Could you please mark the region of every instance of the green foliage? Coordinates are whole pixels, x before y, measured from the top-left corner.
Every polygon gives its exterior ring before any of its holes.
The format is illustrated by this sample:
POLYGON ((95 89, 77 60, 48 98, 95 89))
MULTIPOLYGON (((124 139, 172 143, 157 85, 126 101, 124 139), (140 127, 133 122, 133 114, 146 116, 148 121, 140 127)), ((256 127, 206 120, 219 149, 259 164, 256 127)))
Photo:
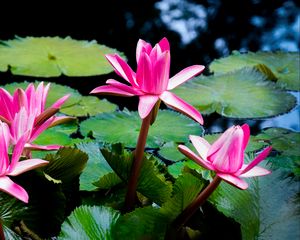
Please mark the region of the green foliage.
POLYGON ((294 96, 277 88, 275 84, 267 80, 265 75, 251 68, 244 68, 221 75, 215 75, 207 77, 199 77, 175 89, 174 88, 174 93, 181 97, 200 110, 204 114, 210 114, 214 112, 226 117, 237 118, 258 118, 275 116, 289 111, 296 105, 296 100, 294 96))
POLYGON ((59 239, 71 239, 100 240, 108 240, 113 239, 113 230, 114 226, 120 215, 117 211, 107 207, 91 206, 81 206, 76 208, 63 224, 61 230, 60 234, 59 239))
MULTIPOLYGON (((135 147, 140 129, 141 123, 142 122, 137 112, 122 111, 124 112, 105 113, 91 118, 84 121, 80 124, 80 130, 84 136, 88 136, 92 131, 92 135, 99 141, 110 143, 122 143, 127 147, 135 147)), ((182 115, 172 111, 163 110, 159 112, 155 122, 150 128, 147 140, 147 147, 158 147, 169 141, 182 142, 188 141, 188 134, 200 135, 202 134, 203 128, 193 121, 182 115), (172 126, 172 131, 170 131, 170 126, 172 126)))
POLYGON ((56 77, 62 74, 69 76, 89 76, 105 74, 111 72, 113 69, 105 58, 104 54, 114 53, 118 52, 114 49, 111 49, 103 45, 99 45, 96 41, 80 41, 74 40, 69 37, 63 39, 58 37, 27 37, 25 38, 17 38, 13 40, 3 41, 0 47, 0 71, 7 71, 9 66, 12 73, 16 75, 20 75, 42 77, 56 77))
POLYGON ((233 51, 233 54, 227 57, 215 60, 211 63, 210 68, 215 74, 221 74, 231 72, 244 67, 255 67, 273 81, 277 81, 277 85, 283 88, 290 90, 300 90, 299 67, 299 53, 295 52, 286 53, 284 52, 276 52, 272 53, 268 52, 256 52, 258 53, 249 52, 245 54, 242 54, 237 51, 233 51))
MULTIPOLYGON (((163 174, 160 173, 158 169, 155 165, 155 160, 151 155, 150 157, 145 155, 143 159, 143 163, 141 169, 140 175, 138 181, 137 191, 139 192, 152 201, 158 204, 162 204, 164 202, 169 199, 172 189, 171 183, 166 180, 163 174)), ((132 164, 133 158, 133 154, 130 152, 124 150, 120 144, 113 145, 111 150, 106 148, 102 149, 102 153, 104 157, 110 165, 119 178, 126 182, 128 181, 132 164)))

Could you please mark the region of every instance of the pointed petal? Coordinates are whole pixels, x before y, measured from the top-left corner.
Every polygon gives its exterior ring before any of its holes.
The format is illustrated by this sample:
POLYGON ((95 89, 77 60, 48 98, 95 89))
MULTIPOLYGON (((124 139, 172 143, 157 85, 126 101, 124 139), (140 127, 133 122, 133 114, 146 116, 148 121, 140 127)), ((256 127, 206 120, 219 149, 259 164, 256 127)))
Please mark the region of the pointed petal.
POLYGON ((193 65, 195 66, 191 66, 184 69, 171 78, 170 77, 169 82, 167 90, 169 90, 174 89, 174 88, 190 79, 196 75, 201 73, 204 69, 205 67, 201 65, 193 65))
POLYGON ((169 80, 170 64, 170 52, 168 51, 166 51, 159 56, 153 67, 152 79, 152 83, 151 90, 150 92, 156 94, 160 94, 167 89, 168 84, 169 80))
POLYGON ((152 74, 154 74, 152 67, 152 64, 149 56, 144 52, 142 52, 138 63, 137 70, 137 77, 136 75, 138 85, 141 90, 147 93, 152 93, 151 91, 153 87, 152 74))
POLYGON ((129 82, 132 86, 136 86, 136 75, 135 73, 127 63, 117 54, 108 54, 106 55, 105 55, 107 59, 114 68, 116 73, 122 77, 129 82))
POLYGON ((13 98, 10 94, 9 92, 2 88, 0 88, 0 102, 1 100, 0 109, 0 115, 1 115, 6 119, 10 121, 12 121, 12 120, 14 116, 15 110, 13 106, 13 98))
POLYGON ((142 52, 146 52, 149 55, 152 49, 152 48, 151 44, 150 44, 145 41, 141 39, 140 39, 137 44, 136 53, 136 60, 138 64, 140 56, 140 55, 142 52))
POLYGON ((203 122, 203 119, 201 115, 195 108, 184 101, 171 92, 166 91, 161 94, 160 99, 165 102, 165 104, 190 117, 201 124, 202 126, 203 122))
POLYGON ((64 96, 57 100, 51 107, 52 108, 60 108, 67 100, 71 95, 72 94, 68 94, 64 96))
POLYGON ((25 146, 26 149, 33 150, 47 150, 45 151, 53 150, 57 150, 62 147, 64 146, 58 145, 48 145, 44 146, 28 143, 26 143, 25 146))
POLYGON ((214 172, 214 167, 207 161, 199 157, 192 151, 187 147, 183 145, 179 145, 178 147, 179 151, 190 159, 194 161, 198 164, 204 168, 205 168, 209 170, 213 170, 214 172))
POLYGON ((44 111, 39 115, 35 118, 34 127, 35 125, 35 127, 40 125, 54 115, 60 110, 57 108, 49 107, 51 108, 49 108, 44 111))
POLYGON ((249 165, 242 171, 242 174, 244 174, 251 170, 253 168, 266 158, 271 151, 272 149, 272 147, 270 146, 268 147, 261 152, 249 165))
POLYGON ((131 93, 113 86, 103 85, 105 86, 100 86, 94 89, 89 93, 92 94, 105 94, 117 96, 121 96, 130 97, 135 95, 131 93))
MULTIPOLYGON (((240 177, 244 177, 246 178, 259 176, 263 176, 271 173, 272 172, 268 170, 258 166, 256 166, 254 167, 248 171, 243 174, 240 175, 240 177)), ((246 166, 247 168, 247 165, 246 166)))
POLYGON ((23 89, 18 88, 15 92, 13 98, 13 102, 14 110, 15 112, 19 112, 19 108, 20 110, 23 106, 28 112, 28 102, 26 94, 23 89))
POLYGON ((250 137, 250 128, 248 124, 243 124, 241 127, 243 131, 244 135, 243 146, 243 150, 245 150, 248 144, 250 137))
POLYGON ((42 100, 41 105, 42 106, 41 111, 44 111, 45 107, 48 94, 50 86, 50 83, 48 83, 44 88, 42 100))
POLYGON ((203 138, 198 136, 192 135, 190 135, 189 138, 191 141, 193 145, 199 154, 201 158, 207 160, 207 154, 209 150, 210 146, 210 144, 203 138))
POLYGON ((119 82, 113 79, 109 79, 105 82, 111 86, 113 86, 120 89, 133 94, 136 95, 143 95, 144 93, 138 90, 133 88, 133 87, 127 85, 119 82))
POLYGON ((28 195, 24 188, 23 188, 19 185, 13 182, 9 177, 3 176, 1 177, 0 178, 0 190, 1 190, 24 202, 27 203, 28 203, 29 196, 28 195))
POLYGON ((155 95, 142 95, 144 96, 140 96, 139 99, 138 111, 141 118, 143 119, 148 116, 148 115, 151 111, 154 106, 159 99, 159 97, 155 95))
POLYGON ((162 51, 162 52, 169 51, 170 51, 170 46, 169 42, 165 36, 163 39, 162 38, 158 44, 160 47, 162 51))
POLYGON ((6 171, 10 163, 9 161, 8 154, 8 150, 10 139, 10 135, 8 127, 5 123, 0 122, 0 176, 4 174, 6 171))
POLYGON ((49 128, 62 124, 67 123, 71 121, 75 121, 77 119, 76 117, 64 116, 54 116, 54 120, 53 121, 49 126, 48 128, 49 128))
POLYGON ((14 169, 7 174, 8 175, 12 176, 16 176, 33 169, 43 166, 47 165, 50 162, 40 159, 29 159, 27 160, 19 161, 16 165, 14 169))
POLYGON ((239 188, 240 189, 244 190, 248 188, 248 183, 243 180, 233 175, 222 173, 217 173, 217 175, 230 184, 234 186, 239 188))
POLYGON ((24 147, 25 144, 28 139, 28 136, 29 132, 25 132, 23 136, 21 136, 19 140, 17 142, 13 150, 11 161, 8 172, 12 172, 16 166, 22 154, 24 147))

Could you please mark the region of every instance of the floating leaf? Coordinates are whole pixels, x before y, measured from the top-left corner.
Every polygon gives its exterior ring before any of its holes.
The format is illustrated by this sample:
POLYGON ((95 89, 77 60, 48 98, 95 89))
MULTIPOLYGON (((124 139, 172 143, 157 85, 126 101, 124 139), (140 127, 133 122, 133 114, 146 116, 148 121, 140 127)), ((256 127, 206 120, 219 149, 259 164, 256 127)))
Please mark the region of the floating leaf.
POLYGON ((149 207, 139 208, 135 209, 134 211, 126 214, 120 217, 115 226, 114 231, 114 239, 140 239, 140 240, 144 239, 155 240, 159 239, 163 240, 167 223, 166 218, 162 213, 160 213, 159 209, 151 206, 147 206, 149 207))
POLYGON ((76 104, 71 106, 62 108, 60 112, 64 113, 65 114, 73 116, 85 116, 90 115, 88 116, 93 116, 97 114, 107 112, 111 112, 115 111, 117 108, 116 104, 111 103, 106 100, 101 100, 96 97, 92 96, 83 96, 80 101, 76 104))
POLYGON ((62 74, 69 76, 89 76, 105 74, 111 72, 113 69, 105 58, 105 54, 114 53, 118 52, 103 45, 99 45, 96 41, 80 41, 74 40, 69 37, 63 39, 58 37, 27 37, 25 38, 17 38, 13 40, 3 41, 1 46, 0 44, 0 71, 7 71, 9 66, 12 73, 18 75, 42 77, 56 77, 62 74))
POLYGON ((76 208, 63 224, 61 230, 59 237, 59 239, 80 239, 91 240, 104 239, 108 240, 113 239, 113 230, 114 226, 120 215, 117 211, 107 207, 91 206, 81 206, 76 208))
POLYGON ((274 116, 288 112, 295 106, 296 100, 294 96, 286 92, 280 91, 273 82, 267 81, 265 75, 262 74, 250 68, 244 68, 233 72, 221 75, 205 77, 200 77, 193 81, 179 87, 173 91, 178 95, 200 110, 203 114, 208 114, 216 112, 226 117, 239 118, 260 118, 274 116))
POLYGON ((297 210, 299 207, 299 203, 296 198, 299 189, 298 187, 298 183, 288 178, 282 178, 282 172, 278 171, 273 171, 270 175, 251 180, 250 187, 244 191, 238 189, 222 181, 222 183, 209 199, 225 216, 232 217, 233 219, 241 224, 242 235, 244 240, 257 239, 298 239, 300 236, 298 225, 300 218, 299 212, 297 210))
POLYGON ((112 169, 104 158, 97 143, 82 143, 77 145, 79 149, 87 154, 89 158, 87 164, 80 177, 80 190, 91 191, 96 190, 97 187, 93 184, 96 182, 100 179, 105 175, 109 173, 113 173, 112 169))
POLYGON ((300 90, 299 68, 300 60, 298 52, 292 52, 288 53, 282 52, 256 52, 258 53, 249 52, 246 54, 242 54, 237 51, 234 51, 233 54, 227 57, 215 60, 211 63, 210 68, 215 74, 221 73, 221 74, 233 71, 245 67, 250 67, 255 66, 262 72, 272 79, 277 78, 277 84, 282 87, 289 90, 300 90))
MULTIPOLYGON (((60 98, 68 94, 70 94, 70 96, 66 102, 62 105, 61 109, 77 104, 81 99, 82 97, 80 93, 76 90, 67 86, 62 85, 54 83, 51 83, 47 98, 46 107, 49 107, 60 98)), ((12 94, 18 88, 26 89, 29 83, 30 82, 23 82, 19 83, 13 83, 4 85, 3 88, 5 89, 12 94)), ((40 82, 37 81, 33 83, 36 88, 40 82)), ((44 81, 44 85, 48 84, 44 81)))
MULTIPOLYGON (((152 156, 148 157, 144 156, 143 163, 141 168, 140 175, 138 181, 137 191, 156 203, 161 204, 167 200, 170 196, 172 187, 170 182, 166 181, 164 175, 159 172, 155 164, 155 160, 152 156)), ((123 181, 127 182, 129 178, 131 168, 133 159, 133 154, 123 149, 120 144, 113 145, 111 150, 106 148, 102 149, 102 153, 105 158, 115 172, 123 181)))
POLYGON ((159 155, 164 158, 171 161, 179 161, 184 159, 185 157, 178 149, 178 144, 177 144, 173 142, 169 142, 165 144, 159 149, 159 155))
MULTIPOLYGON (((122 143, 127 147, 135 147, 139 133, 142 120, 141 120, 137 112, 122 111, 124 112, 106 113, 102 114, 84 121, 80 124, 80 129, 83 135, 87 136, 91 131, 93 136, 99 141, 110 143, 122 143)), ((147 140, 147 147, 158 147, 169 141, 182 142, 188 141, 188 134, 200 135, 202 134, 203 128, 193 121, 182 115, 172 111, 163 110, 158 113, 156 121, 150 128, 147 140)))

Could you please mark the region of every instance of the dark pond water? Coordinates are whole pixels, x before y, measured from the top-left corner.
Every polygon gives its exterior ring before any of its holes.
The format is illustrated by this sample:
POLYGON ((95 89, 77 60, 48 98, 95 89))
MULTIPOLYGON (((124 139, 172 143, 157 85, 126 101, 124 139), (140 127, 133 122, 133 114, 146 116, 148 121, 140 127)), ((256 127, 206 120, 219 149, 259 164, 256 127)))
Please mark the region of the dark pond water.
MULTIPOLYGON (((52 1, 32 5, 11 2, 2 5, 0 39, 10 39, 17 35, 22 37, 29 36, 70 36, 76 39, 95 40, 101 43, 117 49, 124 52, 132 66, 135 66, 135 47, 139 38, 155 43, 165 36, 170 40, 172 57, 171 74, 175 73, 187 66, 194 64, 201 64, 208 65, 213 59, 228 55, 232 50, 249 51, 267 50, 299 51, 300 6, 298 1, 270 0, 250 0, 236 1, 206 0, 202 1, 174 0, 149 1, 145 0, 111 0, 107 1, 74 1, 66 7, 52 1)), ((289 113, 272 119, 264 120, 248 121, 254 129, 273 126, 284 127, 300 131, 300 110, 299 106, 289 113)), ((110 77, 115 77, 115 73, 103 76, 91 77, 86 79, 65 77, 45 79, 66 84, 77 89, 85 94, 110 77)), ((209 132, 220 131, 228 126, 242 122, 235 120, 225 119, 215 114, 208 118, 209 122, 206 126, 209 132)), ((124 99, 108 97, 108 99, 119 104, 121 108, 126 107, 135 111, 137 104, 137 98, 124 99)), ((24 77, 13 76, 9 73, 0 73, 1 82, 23 81, 24 77)), ((294 93, 298 98, 299 104, 299 93, 294 93)), ((33 81, 36 78, 25 78, 33 81)))

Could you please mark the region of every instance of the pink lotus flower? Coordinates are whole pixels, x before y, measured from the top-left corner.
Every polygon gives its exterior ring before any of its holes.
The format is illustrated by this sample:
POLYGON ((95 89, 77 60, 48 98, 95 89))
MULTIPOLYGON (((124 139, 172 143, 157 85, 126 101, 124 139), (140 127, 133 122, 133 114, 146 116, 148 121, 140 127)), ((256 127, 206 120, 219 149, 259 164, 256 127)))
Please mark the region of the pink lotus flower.
POLYGON ((105 56, 114 68, 116 73, 125 79, 131 86, 124 84, 112 79, 107 80, 107 85, 95 88, 91 93, 103 93, 130 97, 131 96, 139 96, 139 104, 138 109, 140 117, 143 119, 148 115, 158 100, 160 99, 167 105, 189 116, 201 124, 203 124, 203 120, 201 114, 193 107, 169 91, 200 73, 204 70, 204 66, 200 65, 196 65, 186 68, 171 78, 169 78, 170 64, 170 48, 168 39, 164 38, 152 48, 150 44, 142 40, 139 40, 136 51, 137 69, 136 73, 132 70, 128 64, 117 54, 109 54, 105 56))
POLYGON ((248 125, 244 124, 243 126, 233 126, 223 133, 219 139, 218 139, 211 145, 204 139, 200 137, 191 135, 190 139, 200 156, 200 157, 184 145, 179 145, 178 148, 182 153, 203 167, 207 169, 215 171, 218 176, 227 182, 241 189, 246 189, 249 185, 239 177, 250 177, 267 175, 271 172, 263 168, 256 166, 258 164, 267 157, 272 148, 268 147, 264 150, 249 164, 244 164, 244 152, 250 137, 250 130, 248 125))
POLYGON ((58 100, 49 108, 45 109, 46 100, 50 84, 46 84, 45 88, 42 81, 35 90, 34 84, 29 84, 25 91, 22 89, 17 89, 12 96, 4 89, 0 87, 0 120, 6 122, 10 127, 12 138, 12 143, 15 144, 24 133, 28 131, 31 133, 28 136, 26 147, 37 149, 52 150, 61 147, 56 145, 48 146, 37 146, 30 143, 43 131, 49 127, 63 121, 63 119, 67 120, 67 117, 55 117, 54 114, 57 113, 61 105, 68 99, 69 95, 64 96, 58 100))
POLYGON ((8 176, 16 176, 22 173, 38 167, 44 166, 49 162, 44 160, 38 159, 31 159, 20 161, 18 161, 23 151, 24 145, 25 145, 28 133, 26 133, 21 137, 19 139, 15 146, 14 145, 11 161, 9 160, 8 151, 10 144, 11 140, 9 130, 7 124, 0 121, 0 190, 5 192, 26 203, 28 202, 28 195, 25 189, 24 189, 19 185, 13 182, 8 176))

